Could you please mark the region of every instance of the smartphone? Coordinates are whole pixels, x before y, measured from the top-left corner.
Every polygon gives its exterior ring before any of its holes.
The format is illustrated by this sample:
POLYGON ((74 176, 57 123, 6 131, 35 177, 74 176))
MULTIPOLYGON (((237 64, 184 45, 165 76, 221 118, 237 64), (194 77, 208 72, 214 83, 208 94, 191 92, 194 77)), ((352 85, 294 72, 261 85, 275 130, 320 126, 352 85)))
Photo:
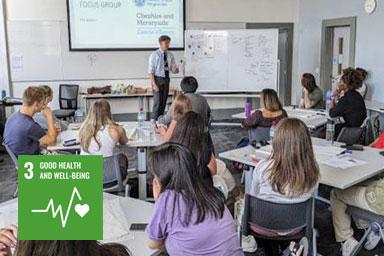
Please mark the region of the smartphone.
POLYGON ((146 228, 148 224, 142 223, 133 223, 132 225, 131 223, 130 230, 131 231, 145 231, 146 228))

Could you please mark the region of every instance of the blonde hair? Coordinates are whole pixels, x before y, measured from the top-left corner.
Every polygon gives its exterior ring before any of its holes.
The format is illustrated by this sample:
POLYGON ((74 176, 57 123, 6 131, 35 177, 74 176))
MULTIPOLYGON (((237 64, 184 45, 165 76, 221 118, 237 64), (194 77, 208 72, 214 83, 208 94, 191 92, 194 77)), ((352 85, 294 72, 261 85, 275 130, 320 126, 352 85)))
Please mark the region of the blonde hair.
POLYGON ((272 89, 265 89, 261 92, 260 99, 260 103, 261 107, 269 111, 274 112, 282 110, 283 108, 276 91, 272 89))
POLYGON ((289 197, 296 197, 311 191, 316 186, 319 179, 319 168, 314 155, 311 138, 307 127, 301 120, 292 118, 293 119, 287 118, 280 121, 273 140, 273 152, 270 158, 274 160, 271 169, 269 177, 273 190, 289 197))
POLYGON ((42 85, 41 88, 45 91, 46 95, 46 97, 50 97, 53 96, 53 92, 50 86, 46 85, 42 85))
POLYGON ((81 147, 84 151, 89 153, 89 146, 93 138, 98 145, 101 149, 101 142, 97 138, 97 133, 108 125, 115 124, 112 117, 110 104, 105 100, 96 100, 91 106, 84 122, 79 132, 79 138, 81 147))
POLYGON ((191 102, 188 97, 182 94, 177 96, 173 104, 173 117, 177 116, 181 116, 190 111, 192 111, 192 106, 191 102))

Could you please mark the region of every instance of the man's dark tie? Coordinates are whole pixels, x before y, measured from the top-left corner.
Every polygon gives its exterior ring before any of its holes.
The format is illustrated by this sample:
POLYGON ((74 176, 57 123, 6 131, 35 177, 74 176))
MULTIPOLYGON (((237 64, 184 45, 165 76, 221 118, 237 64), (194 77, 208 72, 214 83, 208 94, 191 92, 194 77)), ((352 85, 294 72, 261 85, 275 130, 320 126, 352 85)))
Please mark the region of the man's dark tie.
POLYGON ((167 54, 168 53, 164 52, 164 63, 165 77, 168 78, 169 78, 169 67, 168 63, 167 54))

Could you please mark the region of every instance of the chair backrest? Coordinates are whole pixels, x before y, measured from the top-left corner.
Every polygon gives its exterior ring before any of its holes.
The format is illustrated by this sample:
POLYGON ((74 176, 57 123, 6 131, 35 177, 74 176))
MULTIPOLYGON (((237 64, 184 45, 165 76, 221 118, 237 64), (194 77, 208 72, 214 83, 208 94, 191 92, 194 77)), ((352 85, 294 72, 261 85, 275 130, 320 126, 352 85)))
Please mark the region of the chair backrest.
POLYGON ((339 135, 338 136, 336 141, 342 143, 349 144, 347 145, 359 144, 361 141, 362 136, 365 128, 359 127, 343 127, 339 135))
POLYGON ((117 156, 113 156, 109 157, 103 158, 103 184, 107 184, 116 183, 117 185, 113 187, 115 187, 120 191, 124 191, 124 187, 120 171, 119 161, 117 156))
POLYGON ((245 196, 243 220, 242 225, 243 235, 250 235, 250 226, 252 226, 276 233, 288 233, 291 231, 297 230, 301 228, 305 228, 305 235, 310 238, 312 237, 313 227, 313 210, 314 208, 313 197, 304 202, 289 204, 283 204, 266 201, 258 198, 247 193, 245 196))
POLYGON ((11 160, 12 160, 14 164, 16 169, 18 170, 18 159, 17 157, 13 152, 8 146, 9 145, 3 144, 4 147, 11 158, 11 160))
POLYGON ((257 126, 259 127, 249 129, 248 134, 250 143, 251 142, 256 141, 256 142, 265 141, 269 141, 270 139, 270 127, 263 127, 257 126))
POLYGON ((78 100, 79 85, 60 84, 59 97, 59 98, 60 109, 64 109, 77 110, 78 100))

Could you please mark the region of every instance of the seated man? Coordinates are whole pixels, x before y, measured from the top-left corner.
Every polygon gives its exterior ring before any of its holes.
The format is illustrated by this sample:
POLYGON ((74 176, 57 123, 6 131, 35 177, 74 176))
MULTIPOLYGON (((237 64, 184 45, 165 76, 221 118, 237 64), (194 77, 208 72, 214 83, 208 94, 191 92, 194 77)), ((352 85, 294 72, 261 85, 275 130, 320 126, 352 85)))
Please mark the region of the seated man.
MULTIPOLYGON (((184 93, 189 99, 191 102, 192 108, 196 113, 200 114, 202 118, 205 125, 208 125, 209 117, 210 119, 211 110, 209 105, 206 99, 202 96, 198 94, 196 94, 196 92, 198 88, 198 84, 197 80, 193 77, 189 76, 182 78, 181 84, 181 88, 184 93)), ((165 125, 169 125, 171 121, 173 107, 172 106, 165 116, 164 117, 159 119, 161 123, 165 125)))
POLYGON ((23 94, 23 104, 20 110, 12 114, 8 119, 5 126, 4 137, 4 142, 12 151, 16 155, 38 155, 40 152, 40 146, 52 145, 56 143, 56 133, 53 121, 52 113, 50 108, 46 106, 46 94, 43 88, 33 86, 26 89, 23 94), (48 132, 46 133, 41 126, 34 121, 33 116, 38 112, 42 112, 46 119, 48 128, 48 132))
MULTIPOLYGON (((333 224, 335 229, 336 241, 342 243, 342 255, 349 255, 358 243, 354 237, 354 233, 351 224, 351 217, 346 213, 347 205, 355 206, 375 213, 379 215, 384 215, 384 179, 375 179, 357 185, 345 190, 334 189, 331 193, 331 203, 333 215, 333 224)), ((365 245, 365 249, 370 250, 374 249, 381 238, 372 232, 368 235, 368 240, 365 245)), ((371 146, 375 148, 384 149, 384 132, 371 146)), ((356 223, 359 228, 366 228, 366 223, 356 223)))

